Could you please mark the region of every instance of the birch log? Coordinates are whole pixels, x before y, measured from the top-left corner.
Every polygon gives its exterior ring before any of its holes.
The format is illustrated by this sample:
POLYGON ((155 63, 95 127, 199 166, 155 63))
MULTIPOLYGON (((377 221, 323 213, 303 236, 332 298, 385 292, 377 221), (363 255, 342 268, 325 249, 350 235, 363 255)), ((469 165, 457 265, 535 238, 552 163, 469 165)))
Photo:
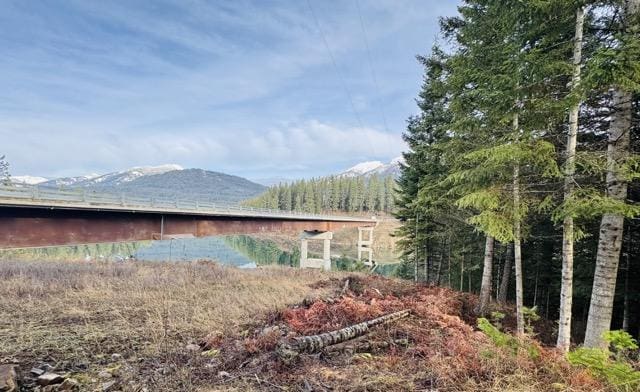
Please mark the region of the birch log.
POLYGON ((408 310, 402 310, 344 328, 338 330, 316 335, 297 337, 293 338, 293 343, 289 342, 280 342, 278 349, 278 353, 282 359, 289 360, 301 353, 314 353, 326 347, 347 341, 354 338, 361 336, 369 332, 370 328, 375 326, 389 323, 408 316, 411 312, 408 310))

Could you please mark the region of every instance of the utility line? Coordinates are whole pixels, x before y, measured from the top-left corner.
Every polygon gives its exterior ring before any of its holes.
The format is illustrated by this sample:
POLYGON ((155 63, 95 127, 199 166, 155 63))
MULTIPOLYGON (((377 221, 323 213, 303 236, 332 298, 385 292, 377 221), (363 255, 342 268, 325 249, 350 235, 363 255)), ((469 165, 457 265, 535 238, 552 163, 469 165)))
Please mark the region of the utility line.
POLYGON ((360 5, 359 0, 355 1, 357 7, 361 28, 363 33, 369 66, 378 98, 378 103, 386 132, 389 133, 389 129, 387 121, 386 114, 384 108, 380 101, 381 97, 381 91, 373 63, 371 52, 363 18, 360 5))
POLYGON ((364 126, 360 115, 355 106, 353 97, 346 83, 345 79, 337 65, 337 63, 329 45, 318 19, 312 6, 310 0, 306 0, 307 4, 313 18, 315 22, 317 28, 321 36, 326 49, 331 59, 334 68, 344 89, 346 92, 350 102, 353 111, 358 123, 360 127, 364 130, 364 126))

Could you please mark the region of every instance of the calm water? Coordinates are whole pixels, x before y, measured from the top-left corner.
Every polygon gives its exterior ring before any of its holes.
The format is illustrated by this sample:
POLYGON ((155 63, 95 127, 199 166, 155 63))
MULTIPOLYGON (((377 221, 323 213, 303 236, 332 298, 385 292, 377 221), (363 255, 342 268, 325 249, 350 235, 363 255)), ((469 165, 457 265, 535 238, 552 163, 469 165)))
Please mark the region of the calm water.
MULTIPOLYGON (((208 260, 241 268, 254 268, 260 265, 279 265, 295 267, 299 266, 300 251, 298 246, 293 244, 297 243, 297 239, 291 243, 290 249, 286 250, 281 249, 275 242, 267 239, 261 239, 246 235, 235 235, 231 236, 223 236, 123 243, 114 243, 53 247, 5 251, 0 252, 0 260, 99 260, 122 261, 133 256, 136 260, 166 262, 208 260)), ((354 259, 343 255, 332 260, 332 269, 351 270, 364 267, 358 266, 354 259)), ((397 264, 384 264, 377 268, 376 273, 384 275, 393 275, 397 264)), ((310 256, 317 257, 321 256, 310 249, 310 256)))
POLYGON ((258 264, 238 249, 234 249, 228 242, 225 237, 207 237, 205 238, 195 238, 155 241, 147 245, 141 246, 134 254, 135 258, 139 260, 154 261, 180 261, 211 260, 230 265, 242 268, 255 268, 258 264))

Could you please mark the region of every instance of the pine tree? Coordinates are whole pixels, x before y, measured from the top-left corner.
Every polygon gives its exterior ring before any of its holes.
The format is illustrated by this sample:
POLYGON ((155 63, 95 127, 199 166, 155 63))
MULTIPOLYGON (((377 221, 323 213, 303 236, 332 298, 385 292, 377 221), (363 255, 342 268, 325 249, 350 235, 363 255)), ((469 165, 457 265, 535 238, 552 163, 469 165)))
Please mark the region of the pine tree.
MULTIPOLYGON (((403 224, 397 233, 404 263, 401 270, 405 277, 417 278, 419 260, 437 260, 439 239, 451 237, 447 281, 464 290, 480 290, 483 304, 490 295, 492 283, 499 283, 498 299, 504 303, 511 280, 512 254, 514 254, 518 331, 523 332, 522 308, 526 303, 539 307, 547 318, 560 317, 559 347, 565 350, 570 341, 571 317, 583 317, 589 307, 599 306, 607 319, 602 330, 610 328, 617 264, 607 262, 604 270, 602 253, 597 258, 595 250, 606 244, 617 246, 631 260, 640 259, 638 220, 628 219, 623 237, 621 227, 597 238, 598 220, 617 215, 618 223, 640 214, 640 157, 632 151, 640 151, 640 111, 638 81, 640 54, 636 27, 619 28, 620 1, 551 0, 524 2, 514 1, 466 0, 459 9, 459 16, 442 20, 442 32, 452 51, 446 54, 435 48, 429 57, 419 101, 420 115, 410 119, 405 137, 409 147, 398 183, 397 215, 403 224), (503 246, 494 247, 495 259, 503 260, 502 279, 491 279, 495 267, 491 257, 491 236, 503 246), (609 163, 603 161, 602 146, 609 143, 609 163), (626 182, 626 197, 611 197, 626 182), (611 87, 629 94, 625 100, 611 93, 611 87), (596 258, 598 262, 596 277, 592 276, 596 258), (587 11, 582 18, 579 11, 583 6, 587 11)), ((628 327, 640 319, 633 311, 634 295, 640 295, 640 286, 625 284, 617 297, 626 309, 619 319, 628 327)), ((640 266, 629 263, 629 269, 621 272, 625 282, 640 276, 640 266)))
POLYGON ((360 212, 365 210, 371 212, 391 212, 394 207, 394 179, 388 175, 383 178, 377 176, 367 177, 357 177, 349 178, 332 176, 327 178, 314 178, 307 180, 301 180, 286 184, 280 184, 269 188, 261 195, 244 203, 248 206, 277 209, 288 211, 301 211, 317 213, 328 211, 360 212))
MULTIPOLYGON (((625 0, 621 32, 618 38, 619 44, 617 51, 611 49, 603 54, 604 59, 613 63, 604 66, 623 67, 613 71, 613 112, 608 134, 608 140, 606 174, 606 194, 614 205, 625 204, 627 195, 628 175, 623 169, 629 157, 630 151, 630 139, 632 116, 632 93, 639 90, 640 54, 640 0, 625 0)), ((624 232, 624 214, 617 211, 606 211, 601 220, 595 273, 584 344, 588 347, 602 347, 606 344, 602 335, 610 328, 618 265, 624 232)))

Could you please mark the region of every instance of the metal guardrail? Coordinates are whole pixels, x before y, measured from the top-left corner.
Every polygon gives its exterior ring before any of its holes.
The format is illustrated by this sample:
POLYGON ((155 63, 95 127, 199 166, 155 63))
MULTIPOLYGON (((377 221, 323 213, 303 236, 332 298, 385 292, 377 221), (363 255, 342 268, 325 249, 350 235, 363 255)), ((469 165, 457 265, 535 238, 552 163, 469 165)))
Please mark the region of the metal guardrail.
POLYGON ((49 187, 42 187, 30 185, 22 185, 8 186, 0 185, 0 205, 4 201, 15 206, 16 201, 24 201, 24 205, 63 205, 89 208, 106 207, 104 208, 131 209, 144 211, 195 212, 199 214, 226 215, 238 214, 248 216, 318 220, 353 221, 367 221, 371 219, 345 216, 337 216, 316 214, 294 211, 287 211, 261 208, 247 207, 236 204, 215 203, 210 200, 189 200, 177 198, 172 199, 168 198, 143 197, 124 194, 100 193, 85 189, 72 189, 66 190, 49 187))

